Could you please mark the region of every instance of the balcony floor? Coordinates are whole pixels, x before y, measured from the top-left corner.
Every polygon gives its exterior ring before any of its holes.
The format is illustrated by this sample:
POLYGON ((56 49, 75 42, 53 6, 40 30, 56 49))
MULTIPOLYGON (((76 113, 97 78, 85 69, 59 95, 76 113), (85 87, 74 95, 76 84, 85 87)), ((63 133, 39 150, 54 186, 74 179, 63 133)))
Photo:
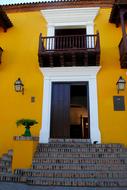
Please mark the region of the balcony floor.
POLYGON ((98 66, 100 61, 100 53, 95 51, 94 49, 92 50, 74 50, 68 51, 46 51, 39 54, 39 61, 40 67, 57 67, 66 66, 64 67, 73 66, 98 66))

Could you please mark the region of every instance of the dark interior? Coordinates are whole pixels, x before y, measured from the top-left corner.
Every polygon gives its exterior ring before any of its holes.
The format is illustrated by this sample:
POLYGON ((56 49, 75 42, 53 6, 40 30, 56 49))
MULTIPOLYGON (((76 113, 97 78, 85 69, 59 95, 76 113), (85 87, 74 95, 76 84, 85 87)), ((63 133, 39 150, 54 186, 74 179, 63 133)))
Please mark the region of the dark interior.
POLYGON ((84 28, 78 29, 74 28, 72 29, 56 29, 55 32, 55 36, 59 36, 72 35, 82 35, 86 34, 86 29, 84 28))
POLYGON ((87 86, 85 85, 71 85, 70 92, 70 124, 70 138, 89 138, 88 123, 88 113, 87 111, 87 116, 84 115, 83 111, 86 110, 88 111, 87 104, 87 86), (71 114, 71 112, 72 112, 74 113, 71 114))

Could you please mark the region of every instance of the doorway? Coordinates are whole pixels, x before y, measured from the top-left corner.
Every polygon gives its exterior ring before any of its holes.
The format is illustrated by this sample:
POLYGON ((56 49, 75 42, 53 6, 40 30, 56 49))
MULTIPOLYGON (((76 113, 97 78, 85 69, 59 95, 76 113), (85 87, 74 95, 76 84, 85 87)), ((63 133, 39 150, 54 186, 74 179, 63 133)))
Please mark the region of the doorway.
POLYGON ((79 139, 86 138, 84 139, 90 138, 89 125, 89 101, 88 96, 89 98, 88 87, 88 83, 86 82, 53 82, 52 84, 52 88, 51 109, 51 116, 50 137, 53 138, 76 138, 74 139, 81 138, 79 139))

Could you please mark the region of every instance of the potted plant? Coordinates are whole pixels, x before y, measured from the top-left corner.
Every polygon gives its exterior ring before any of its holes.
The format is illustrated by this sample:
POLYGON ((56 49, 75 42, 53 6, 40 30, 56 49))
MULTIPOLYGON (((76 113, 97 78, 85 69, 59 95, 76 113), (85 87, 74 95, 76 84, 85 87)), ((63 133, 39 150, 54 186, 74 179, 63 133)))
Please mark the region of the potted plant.
POLYGON ((36 120, 28 119, 19 119, 21 120, 17 120, 16 123, 17 126, 23 125, 25 128, 25 133, 21 136, 24 136, 31 137, 31 133, 30 130, 31 126, 32 126, 38 123, 36 120))

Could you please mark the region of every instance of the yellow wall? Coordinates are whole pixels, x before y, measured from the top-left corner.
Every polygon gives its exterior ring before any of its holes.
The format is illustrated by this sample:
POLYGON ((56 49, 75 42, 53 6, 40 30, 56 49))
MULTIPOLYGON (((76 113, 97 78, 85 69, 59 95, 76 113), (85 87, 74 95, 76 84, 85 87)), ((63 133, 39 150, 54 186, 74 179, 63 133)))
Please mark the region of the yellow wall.
POLYGON ((18 168, 30 168, 32 163, 32 159, 38 143, 38 141, 28 140, 15 140, 13 146, 14 151, 13 153, 12 168, 13 171, 18 168))
POLYGON ((102 67, 100 72, 98 75, 98 94, 99 116, 99 125, 101 133, 102 141, 104 143, 111 143, 109 142, 116 143, 122 143, 127 144, 127 89, 124 91, 117 94, 116 85, 116 83, 120 76, 122 76, 127 82, 126 70, 120 68, 119 55, 119 51, 118 46, 122 36, 121 29, 121 27, 117 28, 114 24, 110 24, 109 22, 109 18, 111 10, 112 9, 101 9, 101 10, 95 21, 95 31, 99 29, 101 44, 101 67, 102 67), (113 96, 118 96, 116 95, 125 96, 125 111, 114 111, 113 108, 113 96))
MULTIPOLYGON (((8 14, 8 15, 14 26, 5 33, 0 27, 0 45, 4 50, 2 58, 2 63, 0 66, 0 132, 0 155, 8 150, 8 149, 13 148, 13 136, 23 134, 25 128, 21 127, 17 128, 15 123, 17 119, 26 118, 35 119, 40 123, 33 127, 31 131, 33 135, 38 136, 40 131, 42 115, 42 109, 43 77, 39 70, 38 57, 38 49, 39 35, 41 31, 46 36, 46 22, 39 11, 37 12, 30 12, 12 13, 8 14), (25 87, 25 92, 23 96, 21 93, 16 93, 14 89, 14 82, 19 76, 23 82, 25 87), (35 103, 31 103, 31 96, 35 96, 35 103)), ((99 126, 101 131, 102 143, 111 143, 117 142, 127 144, 127 111, 120 111, 116 112, 113 109, 113 96, 118 95, 116 89, 116 82, 121 74, 127 80, 126 70, 120 69, 118 46, 121 38, 121 28, 116 28, 114 24, 109 24, 109 17, 111 9, 101 9, 101 10, 95 21, 95 31, 99 29, 101 44, 101 65, 102 67, 100 72, 98 75, 98 90, 99 122, 99 126)), ((126 110, 127 110, 127 88, 124 92, 120 92, 120 95, 125 95, 125 100, 126 110)))
POLYGON ((43 88, 42 87, 43 77, 39 70, 38 57, 38 51, 39 35, 41 31, 46 36, 46 23, 42 16, 40 12, 26 12, 24 13, 12 13, 8 14, 8 15, 14 26, 6 31, 8 32, 3 32, 3 28, 0 28, 0 45, 4 51, 2 57, 2 63, 0 66, 0 154, 7 152, 7 150, 13 147, 13 139, 12 141, 14 135, 20 135, 24 133, 24 127, 16 127, 16 120, 23 118, 36 119, 39 123, 31 128, 32 135, 38 136, 41 125, 42 99, 43 88), (23 82, 25 90, 24 95, 20 93, 16 93, 14 89, 14 82, 19 76, 23 82), (35 96, 35 103, 31 103, 31 96, 35 96))

